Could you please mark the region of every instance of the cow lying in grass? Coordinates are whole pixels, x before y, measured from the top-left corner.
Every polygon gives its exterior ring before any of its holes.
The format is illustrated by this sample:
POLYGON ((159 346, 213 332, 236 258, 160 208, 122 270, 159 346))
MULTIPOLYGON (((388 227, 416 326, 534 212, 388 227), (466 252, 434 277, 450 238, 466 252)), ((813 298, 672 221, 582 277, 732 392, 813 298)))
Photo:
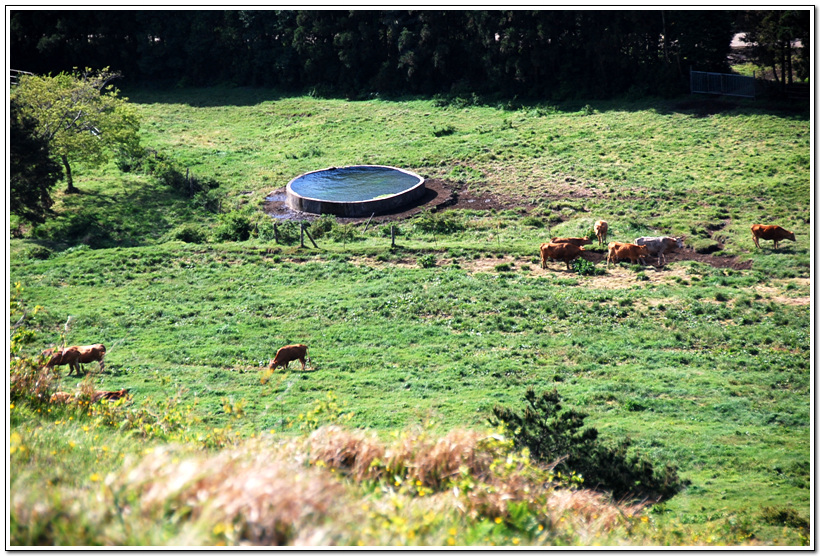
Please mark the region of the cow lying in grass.
POLYGON ((308 346, 301 344, 294 344, 280 347, 274 358, 270 362, 268 366, 269 369, 274 370, 277 366, 281 366, 286 369, 291 361, 298 360, 302 363, 302 370, 305 370, 306 364, 306 359, 309 360, 307 354, 308 346))
MULTIPOLYGON (((115 401, 127 396, 127 389, 124 388, 116 391, 95 391, 91 398, 92 403, 97 402, 104 399, 110 401, 115 401)), ((58 391, 53 394, 50 399, 51 403, 60 403, 64 404, 71 403, 77 400, 76 396, 67 392, 58 391)))
POLYGON ((82 370, 81 364, 92 363, 90 362, 99 361, 100 371, 104 370, 104 358, 106 351, 104 344, 95 344, 83 346, 72 346, 62 349, 56 348, 52 348, 43 352, 46 357, 50 357, 46 365, 49 369, 56 366, 65 365, 69 365, 69 376, 74 370, 78 376, 82 370))
POLYGON ((760 248, 759 241, 760 239, 771 240, 774 242, 774 249, 776 250, 780 241, 787 239, 796 242, 794 233, 776 225, 770 225, 754 224, 751 228, 754 242, 757 248, 760 248))

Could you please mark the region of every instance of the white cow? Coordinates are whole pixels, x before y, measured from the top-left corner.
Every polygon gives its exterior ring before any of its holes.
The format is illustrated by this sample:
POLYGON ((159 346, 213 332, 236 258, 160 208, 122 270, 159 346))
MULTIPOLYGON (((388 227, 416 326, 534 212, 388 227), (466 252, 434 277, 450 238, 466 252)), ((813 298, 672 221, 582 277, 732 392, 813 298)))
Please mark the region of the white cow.
POLYGON ((633 243, 646 246, 650 254, 658 256, 658 265, 661 266, 661 258, 665 261, 665 257, 664 253, 667 249, 671 251, 672 250, 683 247, 683 237, 657 236, 659 237, 640 237, 635 239, 633 243))

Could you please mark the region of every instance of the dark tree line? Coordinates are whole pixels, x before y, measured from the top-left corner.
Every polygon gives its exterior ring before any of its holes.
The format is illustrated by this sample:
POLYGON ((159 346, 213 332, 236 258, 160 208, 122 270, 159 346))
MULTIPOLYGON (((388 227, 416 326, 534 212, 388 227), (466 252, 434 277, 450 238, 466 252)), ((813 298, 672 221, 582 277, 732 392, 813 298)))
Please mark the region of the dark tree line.
POLYGON ((123 74, 130 83, 161 82, 177 85, 207 85, 222 83, 302 90, 314 89, 321 94, 342 94, 355 97, 371 94, 422 94, 475 92, 545 98, 603 98, 632 90, 646 94, 672 94, 686 90, 689 69, 725 72, 729 44, 741 12, 714 10, 543 10, 539 11, 411 10, 224 11, 32 10, 11 10, 10 36, 12 68, 41 73, 65 71, 75 67, 109 67, 123 74))

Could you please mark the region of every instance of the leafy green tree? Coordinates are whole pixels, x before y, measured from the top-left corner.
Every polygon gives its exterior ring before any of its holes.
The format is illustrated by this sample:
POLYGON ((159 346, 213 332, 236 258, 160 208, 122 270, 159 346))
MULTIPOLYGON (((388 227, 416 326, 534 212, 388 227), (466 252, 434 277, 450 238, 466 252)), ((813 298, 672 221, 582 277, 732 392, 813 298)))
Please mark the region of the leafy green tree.
POLYGON ((36 135, 48 142, 51 153, 62 163, 67 181, 66 193, 78 192, 73 183, 71 162, 82 162, 91 167, 97 167, 107 162, 112 154, 137 149, 139 142, 138 132, 139 126, 136 112, 110 83, 118 74, 107 69, 95 72, 89 69, 82 72, 64 73, 53 76, 24 75, 12 92, 12 100, 17 103, 23 116, 33 118, 36 122, 36 135))
POLYGON ((62 177, 62 167, 52 159, 48 142, 37 134, 36 128, 37 124, 36 120, 21 114, 18 103, 13 101, 10 106, 10 170, 9 191, 10 213, 33 223, 43 223, 53 203, 50 192, 62 177))
POLYGON ((806 10, 767 10, 765 11, 748 11, 744 13, 743 24, 747 29, 744 41, 752 45, 753 57, 759 65, 771 68, 776 82, 783 87, 792 82, 795 74, 803 80, 809 76, 810 56, 809 44, 810 38, 810 12, 806 10), (802 44, 802 48, 795 48, 794 44, 799 40, 802 44))

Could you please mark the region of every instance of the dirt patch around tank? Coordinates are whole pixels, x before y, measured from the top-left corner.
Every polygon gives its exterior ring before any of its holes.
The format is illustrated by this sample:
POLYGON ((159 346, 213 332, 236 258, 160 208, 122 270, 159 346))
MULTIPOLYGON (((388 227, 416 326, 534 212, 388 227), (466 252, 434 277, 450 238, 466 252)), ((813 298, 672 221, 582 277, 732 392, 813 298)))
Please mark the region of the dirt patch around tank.
MULTIPOLYGON (((363 223, 368 222, 373 225, 402 221, 426 210, 434 212, 449 209, 496 210, 514 210, 524 216, 529 212, 530 206, 522 199, 489 193, 478 188, 474 190, 465 185, 438 179, 427 179, 424 184, 427 191, 424 197, 396 211, 366 217, 352 218, 337 217, 338 222, 349 223, 363 223)), ((716 268, 729 268, 737 270, 743 270, 752 268, 752 261, 731 257, 700 253, 690 248, 684 248, 666 254, 666 264, 688 260, 700 262, 716 268)), ((318 215, 291 210, 285 203, 286 192, 284 187, 268 194, 264 204, 264 211, 276 220, 300 220, 311 221, 317 219, 318 215)), ((606 261, 606 251, 588 251, 584 258, 597 264, 606 261)), ((566 190, 550 196, 551 200, 574 199, 578 198, 578 192, 566 190)), ((504 261, 500 259, 490 266, 494 267, 504 261)))

